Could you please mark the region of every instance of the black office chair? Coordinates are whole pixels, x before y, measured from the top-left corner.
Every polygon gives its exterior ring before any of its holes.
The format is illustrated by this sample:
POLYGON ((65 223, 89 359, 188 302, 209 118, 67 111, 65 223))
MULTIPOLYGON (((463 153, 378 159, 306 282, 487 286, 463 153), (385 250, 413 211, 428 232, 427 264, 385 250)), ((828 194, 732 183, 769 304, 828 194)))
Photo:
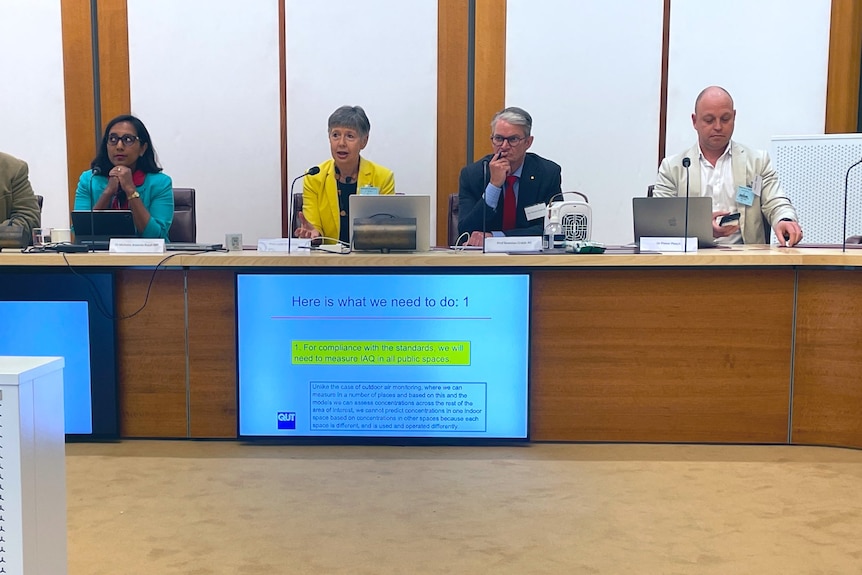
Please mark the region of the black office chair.
POLYGON ((448 217, 447 224, 448 246, 455 246, 458 238, 459 208, 459 197, 458 193, 449 194, 448 201, 448 217))
POLYGON ((296 237, 295 230, 300 227, 299 219, 298 217, 303 208, 303 195, 299 193, 293 195, 293 200, 291 208, 291 217, 290 224, 293 229, 289 230, 291 237, 296 237))
POLYGON ((169 231, 169 241, 176 242, 192 243, 196 242, 196 221, 195 198, 195 189, 191 188, 173 188, 174 202, 174 212, 172 224, 169 231))
POLYGON ((36 194, 36 197, 37 201, 40 211, 42 210, 43 206, 43 201, 44 199, 42 195, 40 195, 36 194))

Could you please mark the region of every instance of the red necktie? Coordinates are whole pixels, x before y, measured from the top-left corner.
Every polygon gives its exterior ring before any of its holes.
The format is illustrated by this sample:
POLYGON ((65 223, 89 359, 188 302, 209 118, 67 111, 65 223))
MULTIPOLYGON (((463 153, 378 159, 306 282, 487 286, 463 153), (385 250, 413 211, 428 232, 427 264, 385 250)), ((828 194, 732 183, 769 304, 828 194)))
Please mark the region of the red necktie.
POLYGON ((506 177, 503 211, 503 217, 502 230, 505 231, 516 228, 516 201, 514 189, 514 184, 517 180, 517 176, 510 175, 506 177))

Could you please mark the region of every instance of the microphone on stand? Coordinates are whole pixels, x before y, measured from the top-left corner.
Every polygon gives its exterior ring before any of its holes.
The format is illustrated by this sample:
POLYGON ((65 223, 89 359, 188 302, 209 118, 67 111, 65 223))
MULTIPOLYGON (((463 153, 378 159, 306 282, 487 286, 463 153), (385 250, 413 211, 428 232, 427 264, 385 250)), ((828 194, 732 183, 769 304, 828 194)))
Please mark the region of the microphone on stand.
POLYGON ((304 173, 294 178, 290 186, 288 220, 288 253, 290 253, 290 247, 292 235, 294 234, 292 213, 294 209, 294 195, 293 191, 295 183, 300 179, 308 175, 317 175, 320 171, 319 166, 313 166, 304 173))
POLYGON ((488 172, 489 159, 484 159, 482 163, 483 167, 483 177, 482 190, 483 190, 481 198, 483 204, 482 233, 482 252, 485 253, 485 247, 486 213, 488 208, 485 197, 485 191, 487 187, 489 179, 488 172))
POLYGON ((95 203, 93 195, 93 178, 96 176, 101 174, 101 169, 98 165, 91 169, 92 174, 89 183, 90 209, 90 242, 89 251, 95 251, 96 244, 95 239, 94 216, 94 205, 95 203))
POLYGON ((862 158, 849 167, 845 175, 844 198, 843 221, 842 246, 842 252, 846 252, 847 224, 847 213, 848 191, 849 175, 851 170, 862 163, 862 158))
POLYGON ((686 171, 686 195, 685 208, 684 231, 684 252, 687 252, 689 208, 689 169, 691 162, 690 157, 684 157, 682 160, 682 165, 686 171))

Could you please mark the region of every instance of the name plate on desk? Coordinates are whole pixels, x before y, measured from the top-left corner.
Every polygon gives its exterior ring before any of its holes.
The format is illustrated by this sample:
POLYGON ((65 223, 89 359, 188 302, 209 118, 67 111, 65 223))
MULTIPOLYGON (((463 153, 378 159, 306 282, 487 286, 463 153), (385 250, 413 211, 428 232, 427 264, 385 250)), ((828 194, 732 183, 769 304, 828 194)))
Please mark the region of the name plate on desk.
POLYGON ((165 240, 160 238, 159 239, 151 238, 110 238, 109 253, 165 253, 165 240))
POLYGON ((640 237, 640 251, 647 251, 670 252, 698 252, 698 239, 695 237, 684 238, 680 237, 640 237))
POLYGON ((489 237, 485 238, 485 252, 490 253, 511 253, 538 252, 542 252, 542 238, 539 236, 507 236, 503 237, 489 237))
POLYGON ((267 252, 294 253, 298 252, 303 253, 310 253, 312 239, 308 238, 291 238, 289 241, 288 238, 276 238, 274 239, 259 239, 257 250, 259 252, 267 252))

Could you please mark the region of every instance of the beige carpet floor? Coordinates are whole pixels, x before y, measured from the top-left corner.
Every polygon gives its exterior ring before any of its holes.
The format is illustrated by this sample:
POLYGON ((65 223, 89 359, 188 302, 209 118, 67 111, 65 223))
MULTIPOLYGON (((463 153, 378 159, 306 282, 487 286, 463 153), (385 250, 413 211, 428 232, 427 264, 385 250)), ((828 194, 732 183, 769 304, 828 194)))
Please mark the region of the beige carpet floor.
POLYGON ((70 575, 351 574, 862 574, 862 451, 782 446, 547 444, 507 447, 264 446, 232 442, 126 441, 115 444, 67 444, 68 550, 70 575))

